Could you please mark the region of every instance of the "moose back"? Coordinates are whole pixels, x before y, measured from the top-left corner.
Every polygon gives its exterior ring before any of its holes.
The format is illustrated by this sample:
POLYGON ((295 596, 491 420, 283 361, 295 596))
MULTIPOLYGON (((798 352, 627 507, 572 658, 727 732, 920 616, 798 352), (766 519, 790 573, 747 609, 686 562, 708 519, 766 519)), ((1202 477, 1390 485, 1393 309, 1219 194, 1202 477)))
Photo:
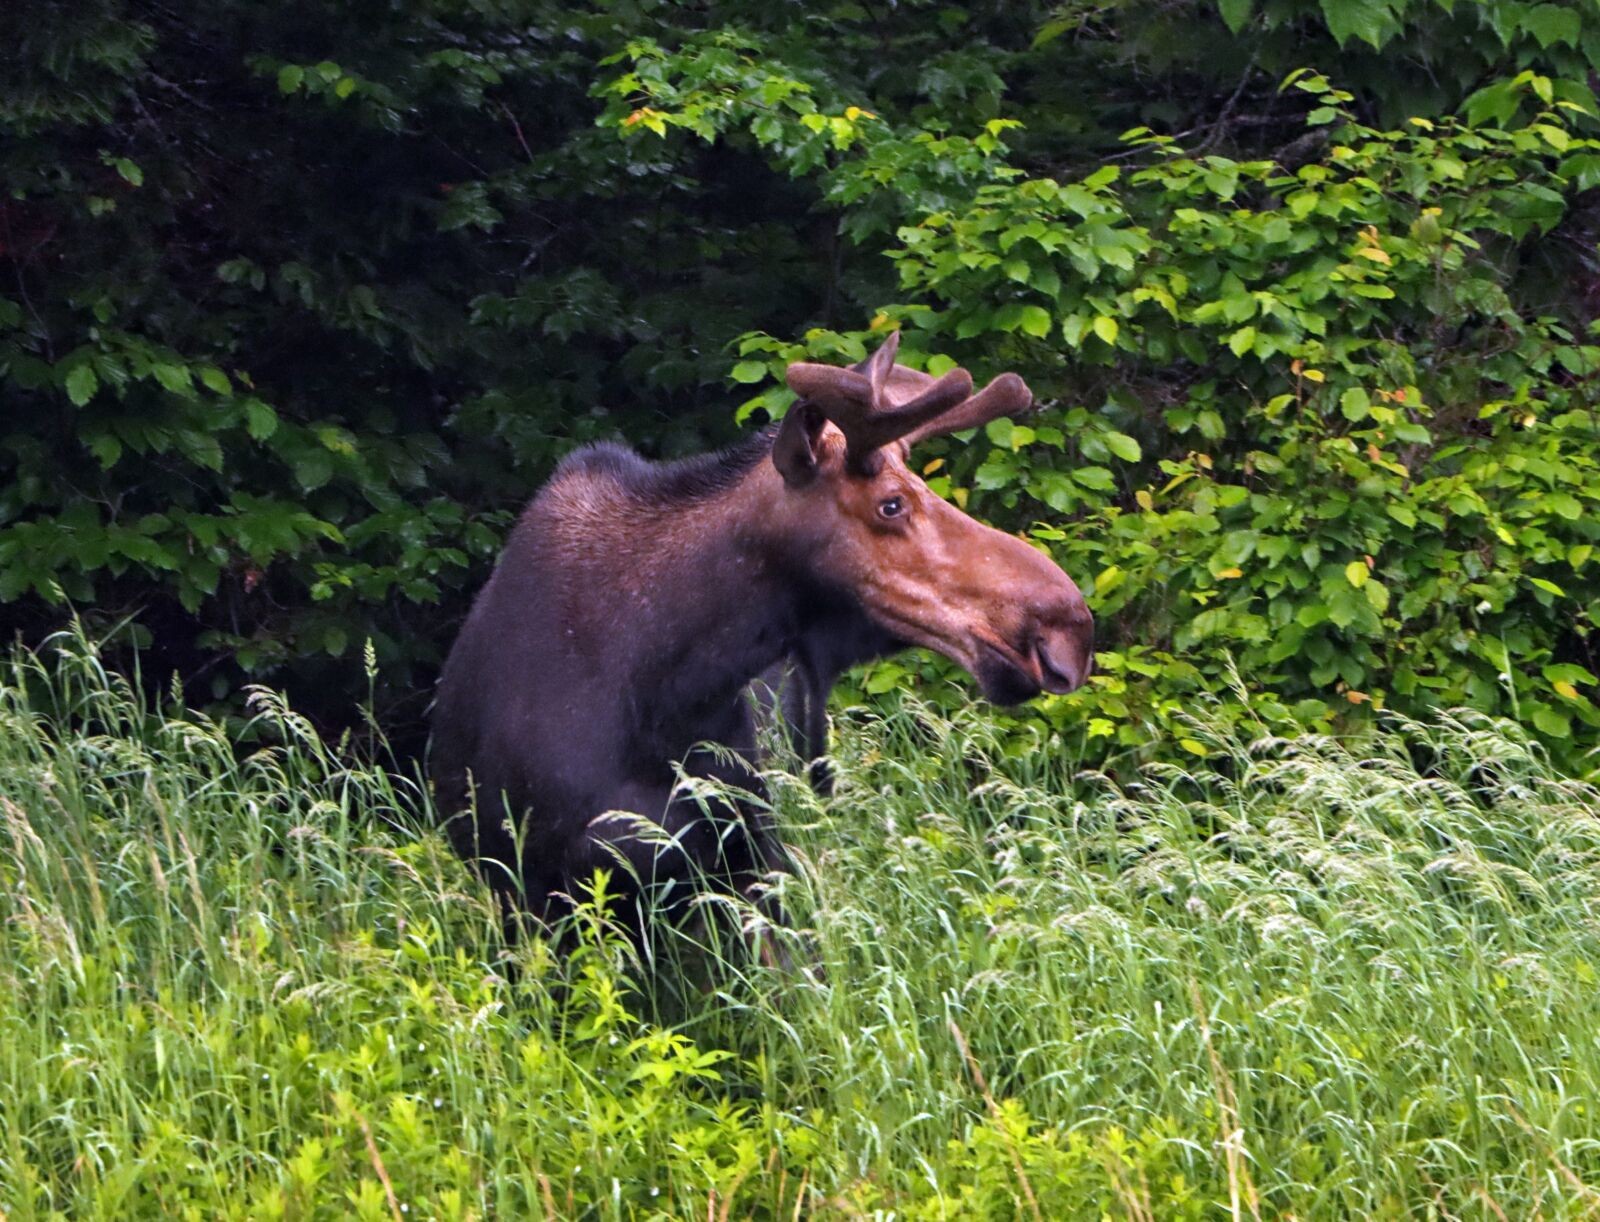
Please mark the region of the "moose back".
POLYGON ((787 860, 766 817, 751 809, 735 811, 731 831, 674 788, 677 769, 749 788, 756 785, 756 728, 745 688, 780 663, 799 680, 798 699, 785 703, 801 752, 810 759, 826 751, 825 698, 842 669, 916 644, 933 648, 966 668, 989 699, 1006 705, 1079 686, 1092 666, 1092 620, 1077 586, 1045 555, 1017 538, 981 524, 932 493, 906 463, 916 442, 1029 409, 1032 396, 1018 376, 1004 373, 976 395, 964 369, 935 378, 895 363, 898 333, 853 369, 798 362, 786 374, 799 399, 781 422, 727 451, 670 464, 651 463, 619 445, 595 445, 569 455, 528 506, 449 654, 434 704, 430 761, 442 812, 457 850, 477 864, 506 904, 547 920, 562 915, 598 866, 611 868, 631 922, 643 888, 694 877, 742 891, 787 860), (640 836, 639 816, 660 827, 658 835, 640 836))

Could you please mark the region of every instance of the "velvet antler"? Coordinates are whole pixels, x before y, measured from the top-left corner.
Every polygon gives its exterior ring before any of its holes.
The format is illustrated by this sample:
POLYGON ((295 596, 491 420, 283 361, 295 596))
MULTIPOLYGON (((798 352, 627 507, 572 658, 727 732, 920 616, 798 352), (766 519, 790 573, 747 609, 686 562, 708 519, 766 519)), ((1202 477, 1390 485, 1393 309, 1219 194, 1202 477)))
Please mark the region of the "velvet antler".
POLYGON ((936 435, 976 427, 998 417, 1028 410, 1033 399, 1024 381, 1014 373, 1002 374, 973 396, 971 375, 959 367, 937 378, 894 363, 901 335, 894 331, 868 360, 851 369, 801 362, 788 366, 787 383, 803 399, 811 401, 846 436, 848 461, 855 470, 870 470, 872 453, 895 440, 904 440, 909 445, 936 435))

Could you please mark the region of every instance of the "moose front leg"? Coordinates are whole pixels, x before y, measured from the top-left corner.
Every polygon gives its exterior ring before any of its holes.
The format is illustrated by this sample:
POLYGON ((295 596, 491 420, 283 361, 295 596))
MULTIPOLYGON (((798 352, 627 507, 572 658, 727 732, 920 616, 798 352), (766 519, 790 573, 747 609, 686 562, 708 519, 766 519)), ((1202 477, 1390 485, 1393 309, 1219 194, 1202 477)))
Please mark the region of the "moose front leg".
POLYGON ((567 860, 567 876, 575 881, 591 879, 598 868, 610 872, 609 892, 615 899, 614 916, 640 948, 652 914, 663 911, 680 918, 688 902, 709 884, 712 888, 750 900, 770 923, 784 924, 784 912, 765 884, 768 874, 791 864, 768 814, 743 803, 711 797, 694 797, 665 786, 631 784, 614 792, 605 812, 592 820, 567 860))

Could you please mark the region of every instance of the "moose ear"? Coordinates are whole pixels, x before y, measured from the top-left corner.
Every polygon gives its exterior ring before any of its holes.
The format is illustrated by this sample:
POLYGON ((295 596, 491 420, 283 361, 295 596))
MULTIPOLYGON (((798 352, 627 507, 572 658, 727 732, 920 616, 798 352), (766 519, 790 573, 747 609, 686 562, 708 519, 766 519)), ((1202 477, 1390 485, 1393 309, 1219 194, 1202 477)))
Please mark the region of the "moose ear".
POLYGON ((782 421, 772 447, 772 461, 790 488, 803 487, 815 477, 819 463, 819 440, 827 421, 820 408, 808 401, 802 400, 793 405, 782 421))

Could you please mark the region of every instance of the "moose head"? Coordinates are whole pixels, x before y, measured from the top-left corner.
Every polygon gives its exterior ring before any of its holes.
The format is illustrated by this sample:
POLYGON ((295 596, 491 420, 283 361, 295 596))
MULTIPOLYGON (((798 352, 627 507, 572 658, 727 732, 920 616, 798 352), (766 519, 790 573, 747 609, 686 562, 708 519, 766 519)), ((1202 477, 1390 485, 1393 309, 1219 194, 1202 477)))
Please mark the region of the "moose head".
POLYGON ((1017 704, 1045 691, 1069 692, 1083 683, 1092 669, 1093 621, 1078 587, 1045 555, 1020 539, 976 521, 932 492, 907 463, 911 448, 923 439, 968 429, 1031 409, 1032 395, 1020 376, 1004 373, 975 395, 970 373, 958 367, 937 378, 895 363, 900 337, 896 331, 872 356, 852 369, 801 362, 788 367, 787 382, 800 398, 784 419, 773 442, 772 461, 786 488, 778 512, 791 545, 803 539, 813 574, 851 596, 866 616, 895 639, 941 652, 971 672, 990 701, 1017 704))

